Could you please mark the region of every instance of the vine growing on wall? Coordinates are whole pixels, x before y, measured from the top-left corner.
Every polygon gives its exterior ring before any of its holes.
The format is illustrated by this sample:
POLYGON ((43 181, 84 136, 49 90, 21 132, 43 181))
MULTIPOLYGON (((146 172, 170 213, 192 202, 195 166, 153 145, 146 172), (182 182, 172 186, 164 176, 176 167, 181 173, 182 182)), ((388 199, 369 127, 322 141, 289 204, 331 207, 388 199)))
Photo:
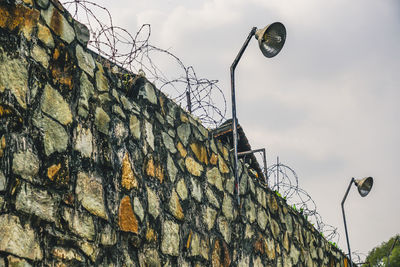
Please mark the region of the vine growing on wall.
POLYGON ((69 0, 62 3, 74 17, 74 18, 87 26, 91 36, 88 46, 100 55, 123 68, 135 73, 141 73, 158 88, 203 122, 203 124, 209 127, 218 127, 226 118, 226 101, 223 93, 218 84, 218 80, 212 80, 205 78, 200 78, 196 73, 194 67, 185 65, 180 58, 169 51, 151 44, 150 40, 151 34, 151 24, 143 24, 135 34, 131 34, 127 29, 114 25, 111 13, 104 7, 94 2, 86 0, 69 0), (167 66, 169 73, 160 67, 167 66))

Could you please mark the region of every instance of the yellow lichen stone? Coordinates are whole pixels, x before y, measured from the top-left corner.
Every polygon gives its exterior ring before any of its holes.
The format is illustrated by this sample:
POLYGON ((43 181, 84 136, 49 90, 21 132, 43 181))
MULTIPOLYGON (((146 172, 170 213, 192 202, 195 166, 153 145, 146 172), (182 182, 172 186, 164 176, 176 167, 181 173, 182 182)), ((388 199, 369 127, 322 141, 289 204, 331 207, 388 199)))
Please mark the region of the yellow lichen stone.
POLYGON ((191 157, 187 157, 185 160, 185 164, 187 169, 192 175, 196 176, 200 176, 203 171, 203 166, 197 162, 191 157))
POLYGON ((186 149, 184 148, 181 142, 178 142, 177 147, 178 150, 181 156, 184 158, 186 157, 187 153, 186 149))
POLYGON ((206 147, 198 143, 192 143, 190 146, 197 159, 207 165, 208 165, 208 161, 207 152, 206 147))
POLYGON ((229 169, 223 158, 220 155, 219 157, 219 168, 222 174, 223 173, 229 173, 229 169))
POLYGON ((218 156, 214 153, 213 152, 210 158, 210 162, 212 165, 216 165, 218 160, 218 156))
POLYGON ((136 188, 138 187, 138 183, 135 177, 130 164, 128 151, 126 152, 123 159, 122 166, 122 179, 121 183, 124 188, 128 190, 133 189, 131 188, 136 188))
POLYGON ((125 196, 121 201, 119 208, 119 226, 122 231, 127 232, 131 232, 137 234, 138 232, 138 222, 134 214, 129 196, 125 196))
POLYGON ((53 165, 48 168, 47 173, 48 178, 52 181, 54 181, 54 176, 58 173, 61 168, 61 163, 57 164, 57 165, 55 164, 53 165))
POLYGON ((146 169, 146 173, 148 176, 156 178, 162 183, 164 178, 164 173, 161 165, 159 162, 155 163, 153 157, 151 157, 147 160, 146 169))

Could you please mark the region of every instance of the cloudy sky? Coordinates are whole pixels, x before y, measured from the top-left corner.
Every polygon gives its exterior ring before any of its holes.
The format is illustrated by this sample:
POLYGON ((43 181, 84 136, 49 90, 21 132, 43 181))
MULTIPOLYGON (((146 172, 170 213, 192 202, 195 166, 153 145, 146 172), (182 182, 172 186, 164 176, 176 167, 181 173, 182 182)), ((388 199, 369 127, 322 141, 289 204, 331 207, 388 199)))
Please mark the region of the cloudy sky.
POLYGON ((347 252, 340 203, 351 178, 374 176, 374 189, 365 199, 359 196, 355 187, 351 190, 346 203, 347 220, 352 249, 364 253, 400 232, 400 199, 399 194, 400 178, 398 172, 400 164, 400 108, 398 103, 400 99, 400 2, 396 0, 336 0, 332 1, 310 0, 289 1, 285 0, 140 0, 133 1, 121 0, 111 1, 93 0, 109 9, 116 25, 122 26, 134 34, 144 22, 152 25, 151 43, 175 54, 187 65, 194 66, 198 76, 219 80, 228 102, 227 117, 231 117, 230 106, 229 68, 249 32, 253 26, 261 27, 276 21, 283 22, 287 29, 287 38, 285 46, 279 55, 271 59, 264 58, 258 48, 256 40, 252 40, 236 70, 238 118, 253 148, 266 148, 268 160, 272 163, 278 155, 281 161, 294 169, 299 176, 300 184, 314 199, 325 223, 337 226, 341 235, 339 246, 347 252))

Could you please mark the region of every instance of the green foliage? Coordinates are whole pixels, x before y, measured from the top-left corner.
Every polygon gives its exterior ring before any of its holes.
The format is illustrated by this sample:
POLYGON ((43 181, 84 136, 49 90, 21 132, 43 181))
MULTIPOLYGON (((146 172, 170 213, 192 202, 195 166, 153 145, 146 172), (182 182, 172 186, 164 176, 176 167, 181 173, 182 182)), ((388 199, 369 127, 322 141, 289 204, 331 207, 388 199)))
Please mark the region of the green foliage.
POLYGON ((384 242, 379 246, 376 247, 370 251, 366 259, 367 263, 362 266, 365 267, 396 267, 400 266, 400 236, 398 235, 391 238, 388 242, 384 242), (388 259, 387 257, 391 250, 395 241, 396 237, 399 239, 396 242, 395 246, 391 252, 390 257, 389 265, 387 265, 388 259))

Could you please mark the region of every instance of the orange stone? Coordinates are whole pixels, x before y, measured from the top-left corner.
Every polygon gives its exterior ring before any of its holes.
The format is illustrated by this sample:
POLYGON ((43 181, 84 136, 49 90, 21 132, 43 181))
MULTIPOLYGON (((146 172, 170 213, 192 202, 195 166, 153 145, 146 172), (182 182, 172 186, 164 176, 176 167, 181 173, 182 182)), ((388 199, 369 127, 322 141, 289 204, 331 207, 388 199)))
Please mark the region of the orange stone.
POLYGON ((210 162, 212 165, 216 165, 218 160, 218 156, 214 153, 213 152, 210 158, 210 162))
POLYGON ((164 179, 164 172, 160 163, 158 162, 155 164, 153 157, 151 157, 147 160, 146 169, 146 174, 151 177, 156 178, 162 183, 164 179))
POLYGON ((129 196, 125 196, 121 201, 119 208, 119 226, 122 231, 127 232, 131 232, 137 234, 138 232, 138 222, 134 214, 129 196))
POLYGON ((146 169, 146 173, 148 176, 155 177, 155 169, 153 157, 151 157, 147 160, 146 169))
POLYGON ((184 148, 181 142, 178 142, 177 147, 178 150, 181 156, 184 158, 186 157, 187 153, 186 149, 184 148))
POLYGON ((47 175, 50 180, 53 181, 54 181, 54 176, 58 173, 61 168, 61 163, 60 163, 56 165, 55 164, 49 167, 47 171, 47 175))
POLYGON ((0 27, 9 29, 10 31, 17 30, 23 33, 28 40, 31 40, 31 35, 35 26, 36 26, 39 19, 40 13, 38 10, 29 8, 19 4, 14 6, 7 5, 3 4, 0 4, 0 27))
POLYGON ((149 242, 156 242, 157 240, 157 236, 154 230, 155 229, 152 229, 147 223, 146 239, 149 242))
POLYGON ((65 86, 71 90, 74 84, 73 81, 73 77, 76 67, 74 64, 73 58, 68 50, 63 43, 59 43, 57 47, 55 48, 52 56, 52 60, 50 62, 50 68, 51 74, 55 83, 58 83, 65 86))
POLYGON ((126 152, 123 159, 122 166, 122 179, 121 183, 124 188, 128 190, 133 189, 131 188, 136 188, 138 187, 138 183, 135 177, 130 164, 128 151, 126 152))
POLYGON ((208 165, 208 160, 206 147, 198 143, 192 143, 190 146, 192 151, 193 151, 198 160, 202 162, 207 165, 208 165))

